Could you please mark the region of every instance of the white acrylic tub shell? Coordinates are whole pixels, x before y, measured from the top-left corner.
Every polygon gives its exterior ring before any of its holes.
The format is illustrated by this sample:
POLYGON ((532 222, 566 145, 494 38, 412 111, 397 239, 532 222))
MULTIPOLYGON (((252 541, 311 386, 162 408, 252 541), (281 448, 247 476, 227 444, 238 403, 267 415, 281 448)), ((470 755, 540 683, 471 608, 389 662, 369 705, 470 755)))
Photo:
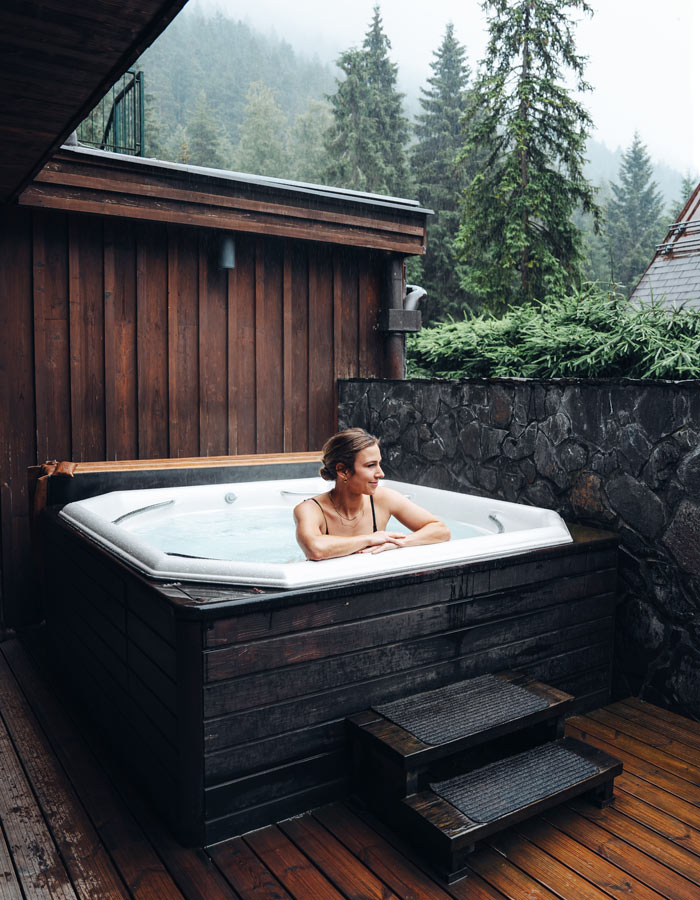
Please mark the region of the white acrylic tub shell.
POLYGON ((253 585, 289 589, 339 584, 438 568, 458 564, 512 555, 529 550, 570 543, 572 539, 561 517, 554 511, 437 489, 386 480, 383 484, 408 495, 416 503, 443 518, 469 523, 485 530, 483 535, 423 546, 402 548, 377 554, 359 554, 328 560, 279 563, 253 562, 172 556, 153 547, 145 540, 129 531, 129 525, 142 516, 164 516, 197 510, 222 508, 234 494, 236 507, 249 507, 254 517, 256 507, 273 505, 288 508, 293 529, 292 509, 300 501, 328 490, 328 483, 319 478, 298 479, 113 492, 67 504, 60 512, 61 517, 90 538, 144 574, 158 579, 253 585), (114 523, 122 517, 123 524, 114 523))

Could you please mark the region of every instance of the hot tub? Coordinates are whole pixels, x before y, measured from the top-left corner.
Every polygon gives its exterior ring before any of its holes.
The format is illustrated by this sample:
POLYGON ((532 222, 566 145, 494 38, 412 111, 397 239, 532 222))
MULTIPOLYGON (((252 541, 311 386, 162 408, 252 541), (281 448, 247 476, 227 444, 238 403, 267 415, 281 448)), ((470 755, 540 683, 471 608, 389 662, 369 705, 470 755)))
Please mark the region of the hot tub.
POLYGON ((344 796, 349 789, 351 767, 344 719, 370 706, 466 678, 506 669, 535 677, 575 695, 577 710, 601 707, 609 698, 617 552, 616 537, 571 525, 571 536, 553 512, 388 481, 449 521, 456 539, 442 544, 320 562, 305 562, 294 544, 292 508, 302 497, 330 487, 317 479, 318 454, 261 457, 78 464, 73 477, 48 478, 47 504, 36 530, 44 574, 44 606, 49 644, 82 703, 181 841, 192 846, 214 843, 344 796), (250 532, 260 524, 267 530, 266 547, 278 550, 283 538, 270 538, 266 509, 281 515, 295 560, 216 559, 190 537, 180 546, 153 547, 140 533, 167 513, 197 518, 199 507, 227 515, 238 507, 250 532), (476 530, 474 538, 458 537, 463 521, 476 530))
MULTIPOLYGON (((388 480, 383 484, 400 491, 447 522, 453 536, 449 542, 314 562, 306 560, 295 540, 292 508, 301 501, 328 490, 328 483, 319 478, 292 479, 112 492, 65 505, 60 516, 145 575, 164 580, 182 579, 225 584, 248 584, 288 589, 347 583, 387 575, 429 570, 452 564, 490 559, 572 542, 569 532, 561 517, 553 511, 388 480)), ((391 530, 407 530, 394 520, 387 527, 391 530)))

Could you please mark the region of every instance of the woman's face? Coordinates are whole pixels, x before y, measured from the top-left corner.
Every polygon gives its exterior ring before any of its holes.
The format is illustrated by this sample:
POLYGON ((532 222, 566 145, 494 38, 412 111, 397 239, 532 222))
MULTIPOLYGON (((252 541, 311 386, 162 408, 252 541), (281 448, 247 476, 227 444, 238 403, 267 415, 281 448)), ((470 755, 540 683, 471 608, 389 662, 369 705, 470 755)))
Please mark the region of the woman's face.
POLYGON ((376 491, 380 479, 384 478, 384 474, 381 468, 381 455, 378 444, 374 444, 359 451, 355 457, 353 473, 345 472, 348 476, 347 486, 359 493, 372 494, 376 491))

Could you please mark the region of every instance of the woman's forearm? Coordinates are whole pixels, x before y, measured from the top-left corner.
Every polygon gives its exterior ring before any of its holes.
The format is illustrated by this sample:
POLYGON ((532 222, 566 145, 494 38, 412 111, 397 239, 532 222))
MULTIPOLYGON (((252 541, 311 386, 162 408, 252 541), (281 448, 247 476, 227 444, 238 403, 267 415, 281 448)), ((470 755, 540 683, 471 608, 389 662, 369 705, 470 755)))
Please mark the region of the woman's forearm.
POLYGON ((307 558, 316 561, 349 555, 358 552, 371 544, 371 534, 346 537, 327 535, 320 535, 309 542, 308 546, 304 548, 307 558))
POLYGON ((406 535, 406 539, 402 546, 415 546, 446 541, 450 539, 450 532, 446 525, 440 521, 436 521, 428 523, 419 529, 406 535))

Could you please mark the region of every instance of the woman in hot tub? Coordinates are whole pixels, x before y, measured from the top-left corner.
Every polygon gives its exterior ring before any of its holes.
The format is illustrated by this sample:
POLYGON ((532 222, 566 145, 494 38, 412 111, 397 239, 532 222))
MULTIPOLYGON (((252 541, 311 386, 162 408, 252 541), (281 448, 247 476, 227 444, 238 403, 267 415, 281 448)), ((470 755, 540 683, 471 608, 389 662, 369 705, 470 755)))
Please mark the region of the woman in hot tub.
POLYGON ((351 428, 336 434, 327 441, 323 448, 321 475, 325 480, 336 482, 330 491, 304 501, 294 509, 297 541, 309 560, 319 560, 359 553, 378 553, 399 548, 448 541, 451 534, 446 525, 434 515, 411 501, 399 492, 380 485, 380 480, 384 477, 378 440, 361 428, 351 428), (409 534, 385 530, 391 515, 411 530, 409 534))

